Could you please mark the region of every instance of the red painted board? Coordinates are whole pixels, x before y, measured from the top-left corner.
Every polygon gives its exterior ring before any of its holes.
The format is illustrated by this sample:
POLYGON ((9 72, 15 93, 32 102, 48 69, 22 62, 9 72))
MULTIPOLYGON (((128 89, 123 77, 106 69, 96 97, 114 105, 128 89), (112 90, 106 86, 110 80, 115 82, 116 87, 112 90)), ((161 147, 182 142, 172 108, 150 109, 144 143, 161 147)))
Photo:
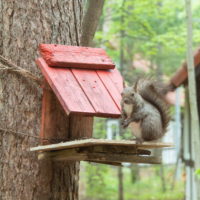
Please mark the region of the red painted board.
POLYGON ((45 60, 49 66, 58 67, 76 68, 93 69, 114 69, 115 67, 114 63, 112 61, 103 49, 99 48, 82 47, 74 46, 59 45, 53 44, 40 44, 39 47, 40 52, 42 56, 45 60))
POLYGON ((115 104, 112 98, 108 92, 104 85, 101 81, 99 77, 96 72, 96 71, 89 70, 73 69, 72 70, 72 71, 77 80, 90 101, 90 102, 95 110, 97 115, 102 116, 100 115, 104 114, 104 116, 112 117, 113 116, 120 116, 120 112, 118 108, 115 104))
POLYGON ((56 95, 67 114, 72 113, 70 112, 76 113, 93 114, 93 116, 95 112, 93 108, 82 89, 80 87, 73 75, 70 69, 66 69, 60 68, 58 69, 54 68, 50 68, 44 60, 44 59, 40 58, 36 61, 46 79, 56 95))
POLYGON ((111 74, 110 72, 109 75, 109 76, 112 81, 120 93, 121 95, 121 91, 122 92, 124 87, 123 86, 123 79, 120 73, 117 69, 113 69, 111 74))
MULTIPOLYGON (((112 70, 98 70, 96 71, 102 82, 112 98, 120 111, 121 107, 120 102, 121 100, 121 95, 119 91, 114 83, 110 77, 111 76, 110 73, 116 73, 112 70)), ((116 77, 116 81, 117 79, 119 77, 116 77)), ((112 75, 115 76, 115 75, 116 74, 112 75)), ((121 81, 120 79, 119 81, 121 81)))

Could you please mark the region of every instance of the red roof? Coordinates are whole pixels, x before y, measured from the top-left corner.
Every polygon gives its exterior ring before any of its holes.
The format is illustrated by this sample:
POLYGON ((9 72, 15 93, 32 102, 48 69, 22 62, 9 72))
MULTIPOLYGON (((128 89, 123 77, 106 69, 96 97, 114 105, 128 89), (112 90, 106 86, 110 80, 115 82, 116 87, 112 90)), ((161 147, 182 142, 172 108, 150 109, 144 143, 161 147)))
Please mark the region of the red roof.
MULTIPOLYGON (((87 53, 88 57, 78 59, 80 57, 80 52, 84 51, 84 47, 75 47, 78 53, 74 53, 74 51, 70 51, 71 46, 58 45, 63 48, 60 48, 63 60, 59 57, 59 62, 63 64, 60 67, 57 63, 56 67, 51 67, 46 63, 51 63, 51 58, 48 57, 48 62, 46 61, 47 57, 43 50, 42 54, 43 58, 38 58, 36 62, 40 68, 45 78, 56 95, 67 114, 73 113, 93 116, 112 117, 120 117, 120 108, 121 92, 123 88, 123 80, 118 70, 116 69, 98 70, 98 65, 100 69, 113 65, 109 60, 107 56, 102 49, 99 51, 104 53, 98 56, 97 62, 89 57, 89 52, 92 56, 96 50, 95 48, 87 48, 87 53), (73 68, 69 63, 67 59, 65 59, 70 57, 70 63, 74 62, 73 63, 73 68), (78 69, 80 64, 80 68, 83 66, 88 69, 78 69), (103 66, 105 62, 101 62, 102 60, 107 61, 106 66, 103 66), (67 67, 71 66, 71 69, 67 67)), ((57 60, 57 55, 54 50, 55 45, 47 45, 43 44, 42 47, 48 48, 48 55, 54 55, 52 59, 57 60)), ((41 46, 40 47, 40 51, 42 51, 41 46)))
POLYGON ((82 47, 76 46, 69 46, 53 44, 40 44, 39 49, 42 56, 45 60, 49 66, 58 67, 70 67, 74 68, 99 69, 114 69, 115 67, 114 63, 112 61, 103 49, 99 48, 82 47))
MULTIPOLYGON (((170 84, 175 88, 179 87, 182 84, 187 80, 188 76, 187 69, 187 65, 186 60, 182 65, 172 77, 170 81, 170 84)), ((200 48, 198 48, 194 54, 194 65, 195 67, 199 66, 200 62, 200 48)))

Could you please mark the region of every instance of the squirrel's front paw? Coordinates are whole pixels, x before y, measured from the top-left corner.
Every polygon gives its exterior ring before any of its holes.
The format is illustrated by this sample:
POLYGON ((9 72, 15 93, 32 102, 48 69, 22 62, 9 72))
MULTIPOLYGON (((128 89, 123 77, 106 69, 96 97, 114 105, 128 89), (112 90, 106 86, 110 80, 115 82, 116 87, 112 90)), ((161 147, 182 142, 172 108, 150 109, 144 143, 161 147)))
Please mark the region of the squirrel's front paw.
POLYGON ((121 121, 120 124, 123 129, 124 127, 124 121, 121 121))
POLYGON ((124 129, 128 127, 129 123, 128 124, 127 120, 123 120, 125 121, 121 121, 121 125, 123 129, 124 127, 124 129))

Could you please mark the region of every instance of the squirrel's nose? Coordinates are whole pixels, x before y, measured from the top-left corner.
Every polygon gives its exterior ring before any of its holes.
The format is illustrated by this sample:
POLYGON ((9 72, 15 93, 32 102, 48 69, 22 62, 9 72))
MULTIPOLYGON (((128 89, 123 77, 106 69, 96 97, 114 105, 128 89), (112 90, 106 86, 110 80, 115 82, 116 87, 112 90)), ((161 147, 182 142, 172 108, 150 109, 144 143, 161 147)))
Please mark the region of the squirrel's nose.
POLYGON ((128 100, 124 100, 124 103, 127 104, 130 102, 128 100))

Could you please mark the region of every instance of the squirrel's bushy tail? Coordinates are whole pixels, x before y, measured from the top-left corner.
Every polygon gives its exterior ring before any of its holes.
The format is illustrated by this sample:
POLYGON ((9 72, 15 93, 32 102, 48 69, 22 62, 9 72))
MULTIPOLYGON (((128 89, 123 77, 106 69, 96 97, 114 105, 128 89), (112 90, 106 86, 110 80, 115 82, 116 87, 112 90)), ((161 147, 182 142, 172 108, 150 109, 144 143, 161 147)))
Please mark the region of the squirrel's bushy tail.
POLYGON ((160 113, 162 121, 163 131, 163 133, 165 133, 170 120, 169 105, 166 101, 164 96, 167 92, 167 87, 163 84, 150 78, 141 78, 137 80, 134 87, 138 88, 137 89, 137 91, 143 98, 145 100, 148 102, 156 108, 157 108, 160 113))

